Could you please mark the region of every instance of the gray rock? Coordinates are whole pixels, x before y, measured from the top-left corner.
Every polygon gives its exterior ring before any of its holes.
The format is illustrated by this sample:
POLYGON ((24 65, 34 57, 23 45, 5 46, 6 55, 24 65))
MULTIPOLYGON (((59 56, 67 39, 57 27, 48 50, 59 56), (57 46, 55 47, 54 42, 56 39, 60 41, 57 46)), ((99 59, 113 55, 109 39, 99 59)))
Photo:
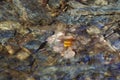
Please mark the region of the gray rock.
POLYGON ((56 9, 60 8, 60 1, 62 0, 49 0, 48 3, 51 8, 56 9))
POLYGON ((89 21, 94 21, 92 20, 96 21, 101 22, 99 21, 104 22, 104 20, 111 20, 111 16, 108 15, 116 16, 115 15, 119 16, 120 15, 116 15, 120 13, 120 6, 118 5, 112 5, 114 6, 110 5, 106 5, 108 6, 102 6, 104 7, 98 6, 84 6, 75 8, 68 10, 64 13, 63 13, 57 17, 57 21, 58 20, 67 24, 76 24, 85 23, 89 23, 89 21))
POLYGON ((3 44, 7 42, 7 40, 13 37, 14 37, 15 33, 15 31, 9 30, 3 31, 5 30, 1 31, 0 32, 0 43, 3 44))
POLYGON ((115 49, 120 51, 120 40, 119 39, 115 40, 112 44, 112 45, 115 49))
POLYGON ((20 16, 18 17, 22 18, 20 19, 25 21, 28 22, 35 24, 43 24, 43 25, 47 24, 51 22, 51 16, 50 18, 49 14, 47 14, 44 8, 45 7, 43 7, 40 5, 38 0, 13 0, 13 5, 15 6, 16 10, 20 16))
POLYGON ((13 4, 12 6, 11 3, 4 2, 0 2, 0 21, 2 21, 9 20, 7 21, 11 20, 14 21, 18 21, 19 19, 19 17, 17 13, 15 12, 13 4))
POLYGON ((39 49, 39 48, 41 44, 41 42, 37 40, 34 40, 30 41, 28 43, 24 44, 24 48, 25 47, 30 50, 33 50, 33 52, 39 49))

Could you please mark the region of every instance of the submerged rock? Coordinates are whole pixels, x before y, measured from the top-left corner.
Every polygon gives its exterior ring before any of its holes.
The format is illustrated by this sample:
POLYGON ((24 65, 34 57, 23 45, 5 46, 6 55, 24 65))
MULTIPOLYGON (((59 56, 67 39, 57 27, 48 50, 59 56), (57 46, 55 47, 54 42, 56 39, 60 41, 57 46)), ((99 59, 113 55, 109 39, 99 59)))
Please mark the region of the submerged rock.
POLYGON ((30 55, 31 54, 29 50, 25 48, 23 48, 17 53, 16 58, 20 60, 24 60, 28 58, 30 55))
POLYGON ((0 33, 0 43, 2 44, 6 43, 8 39, 13 38, 15 35, 15 31, 9 30, 1 30, 0 33))
POLYGON ((0 9, 0 21, 7 21, 5 20, 12 21, 18 21, 19 20, 19 16, 18 15, 14 9, 14 8, 13 4, 12 6, 10 2, 6 2, 2 1, 4 2, 0 2, 0 6, 1 4, 0 9))
POLYGON ((51 18, 44 8, 44 7, 41 6, 38 0, 33 0, 35 1, 31 0, 13 0, 13 5, 15 6, 17 13, 21 16, 19 16, 21 20, 22 22, 22 20, 28 22, 35 24, 40 24, 43 25, 48 24, 53 20, 51 18))
POLYGON ((120 51, 120 40, 118 39, 119 40, 115 40, 112 44, 112 45, 115 49, 120 51))
POLYGON ((21 25, 19 22, 13 21, 4 21, 0 22, 0 30, 15 30, 20 29, 21 25))
POLYGON ((31 40, 33 41, 30 41, 23 46, 30 50, 34 51, 38 50, 41 44, 41 42, 36 40, 31 40))

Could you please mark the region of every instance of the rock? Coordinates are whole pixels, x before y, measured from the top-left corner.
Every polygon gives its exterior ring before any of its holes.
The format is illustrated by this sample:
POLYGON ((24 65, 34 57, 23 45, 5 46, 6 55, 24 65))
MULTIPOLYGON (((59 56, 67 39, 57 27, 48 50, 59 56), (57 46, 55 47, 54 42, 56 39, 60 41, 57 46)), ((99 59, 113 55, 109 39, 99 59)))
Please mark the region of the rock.
POLYGON ((58 59, 51 56, 49 56, 44 64, 44 65, 48 66, 52 66, 52 65, 56 64, 57 60, 58 59))
POLYGON ((47 42, 51 45, 49 46, 57 45, 61 44, 61 39, 60 38, 64 36, 64 33, 63 32, 60 32, 56 33, 50 37, 48 37, 47 42))
MULTIPOLYGON (((0 2, 1 7, 0 8, 0 21, 7 21, 5 20, 10 21, 18 21, 19 20, 19 16, 18 15, 14 9, 14 5, 13 7, 12 3, 3 1, 4 2, 0 2)), ((5 25, 5 24, 4 23, 4 25, 5 25)))
POLYGON ((22 20, 33 24, 39 24, 43 25, 48 24, 51 22, 51 17, 47 15, 50 15, 48 14, 47 14, 45 9, 40 5, 38 0, 33 0, 35 1, 31 0, 13 0, 13 5, 15 6, 16 10, 20 16, 19 17, 21 18, 21 22, 22 20))
POLYGON ((16 56, 16 58, 20 59, 18 60, 23 60, 27 59, 30 55, 32 53, 28 52, 30 51, 28 50, 24 48, 18 52, 16 56))
POLYGON ((1 30, 0 33, 0 43, 2 44, 6 43, 8 39, 15 37, 14 36, 15 31, 9 30, 1 30))
POLYGON ((106 0, 96 0, 95 3, 97 5, 102 5, 100 6, 108 5, 108 1, 106 0))
POLYGON ((38 41, 42 42, 42 43, 47 41, 47 38, 54 34, 54 31, 48 31, 44 32, 42 35, 35 37, 39 40, 38 41))
POLYGON ((90 56, 86 56, 82 58, 82 60, 85 64, 86 63, 90 61, 90 56))
POLYGON ((48 3, 49 6, 53 9, 59 9, 61 5, 60 4, 61 0, 49 0, 48 3))
POLYGON ((64 50, 63 56, 64 58, 69 59, 74 57, 75 56, 75 52, 70 48, 68 48, 65 52, 64 50))
MULTIPOLYGON (((67 3, 70 7, 75 8, 83 8, 87 6, 80 3, 75 0, 72 1, 70 1, 67 3)), ((78 0, 80 1, 82 0, 78 0)))
POLYGON ((113 42, 118 39, 119 39, 120 35, 118 33, 114 33, 112 34, 105 39, 110 40, 108 41, 113 42))
POLYGON ((96 34, 100 34, 101 33, 99 28, 95 27, 96 26, 92 26, 87 29, 88 34, 92 35, 96 34))
POLYGON ((12 47, 13 46, 8 45, 6 46, 5 46, 9 54, 12 55, 16 52, 15 51, 12 47))
POLYGON ((120 27, 119 29, 120 23, 120 0, 1 0, 0 3, 0 80, 91 80, 101 80, 116 79, 120 80, 119 76, 120 74, 120 38, 120 27))
POLYGON ((115 40, 112 44, 112 45, 116 50, 120 50, 120 40, 118 39, 119 40, 115 40))
POLYGON ((112 16, 116 16, 116 18, 117 20, 117 16, 120 16, 118 15, 113 15, 110 17, 111 16, 107 16, 113 13, 113 12, 118 13, 119 13, 120 9, 119 11, 119 5, 118 5, 115 7, 111 5, 109 5, 111 6, 107 5, 102 7, 100 6, 93 6, 89 7, 91 6, 86 6, 82 8, 78 8, 80 7, 74 9, 70 9, 63 13, 58 16, 57 19, 58 20, 61 22, 63 22, 70 25, 82 23, 86 24, 86 20, 88 24, 89 22, 90 21, 95 20, 96 21, 97 19, 98 22, 102 22, 110 20, 113 20, 114 17, 112 16), (103 17, 103 14, 108 14, 108 15, 104 15, 103 17), (100 16, 97 16, 98 15, 100 16))
POLYGON ((61 54, 64 49, 63 44, 60 45, 54 46, 53 47, 53 51, 60 53, 58 52, 60 52, 61 54))
POLYGON ((34 52, 35 51, 36 51, 40 48, 41 44, 41 42, 37 40, 34 40, 30 41, 28 43, 24 44, 24 47, 34 52))
POLYGON ((0 22, 0 30, 15 30, 20 29, 21 25, 19 22, 15 21, 4 21, 0 22))

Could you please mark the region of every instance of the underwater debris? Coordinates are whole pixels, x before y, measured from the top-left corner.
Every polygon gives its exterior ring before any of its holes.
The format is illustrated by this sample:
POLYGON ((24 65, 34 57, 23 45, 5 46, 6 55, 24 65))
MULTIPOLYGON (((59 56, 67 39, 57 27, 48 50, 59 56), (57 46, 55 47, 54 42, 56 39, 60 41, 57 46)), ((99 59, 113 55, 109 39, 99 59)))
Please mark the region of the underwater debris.
POLYGON ((74 40, 73 36, 65 36, 64 39, 64 47, 66 48, 67 47, 71 47, 72 46, 75 39, 74 40))

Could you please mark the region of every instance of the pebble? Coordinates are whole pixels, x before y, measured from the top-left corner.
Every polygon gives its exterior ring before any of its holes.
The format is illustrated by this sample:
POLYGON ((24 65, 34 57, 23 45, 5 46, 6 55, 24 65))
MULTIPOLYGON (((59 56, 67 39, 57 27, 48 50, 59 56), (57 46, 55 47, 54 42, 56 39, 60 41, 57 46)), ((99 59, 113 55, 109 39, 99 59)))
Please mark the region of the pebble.
POLYGON ((15 51, 12 47, 13 46, 8 45, 6 46, 5 46, 9 54, 12 55, 16 52, 15 51))
POLYGON ((112 45, 115 49, 120 51, 120 40, 118 39, 119 40, 115 40, 112 44, 112 45))
POLYGON ((24 44, 24 47, 30 50, 32 50, 32 52, 33 52, 37 51, 40 47, 41 43, 42 44, 40 41, 36 40, 33 40, 31 41, 27 42, 29 43, 24 44))
POLYGON ((103 5, 101 6, 105 5, 108 5, 108 1, 104 0, 96 0, 95 3, 97 5, 103 5))
POLYGON ((20 60, 24 60, 28 58, 29 57, 31 53, 29 52, 30 51, 25 48, 23 48, 17 53, 16 58, 18 58, 20 60))
POLYGON ((65 59, 73 58, 75 56, 75 52, 69 47, 64 53, 63 56, 65 59))
POLYGON ((11 30, 8 30, 4 31, 6 30, 1 30, 0 33, 0 43, 4 45, 4 42, 5 44, 8 40, 9 39, 15 36, 14 35, 15 31, 11 30))
POLYGON ((82 58, 82 60, 85 64, 86 63, 90 61, 90 56, 86 56, 82 58))
POLYGON ((96 34, 100 34, 101 33, 100 29, 94 26, 92 26, 88 28, 87 31, 90 35, 96 34))

